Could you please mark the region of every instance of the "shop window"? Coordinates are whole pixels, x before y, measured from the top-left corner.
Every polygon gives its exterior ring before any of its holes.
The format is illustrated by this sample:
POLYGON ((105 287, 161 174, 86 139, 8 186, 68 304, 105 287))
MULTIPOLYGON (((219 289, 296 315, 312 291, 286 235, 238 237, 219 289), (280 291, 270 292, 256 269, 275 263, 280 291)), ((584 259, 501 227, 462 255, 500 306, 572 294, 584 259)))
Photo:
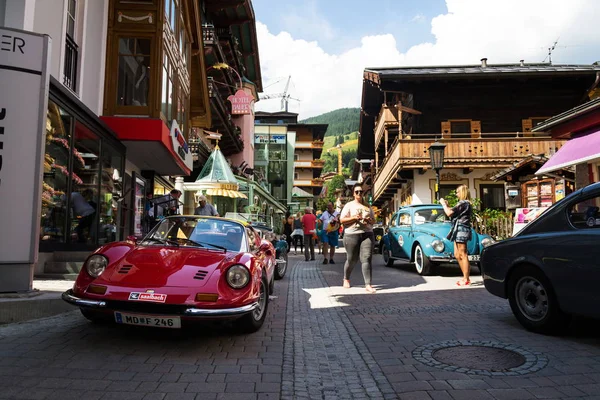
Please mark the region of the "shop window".
POLYGON ((124 158, 114 148, 103 142, 102 150, 101 173, 101 181, 99 203, 99 221, 98 244, 102 245, 106 243, 119 240, 123 237, 119 229, 119 211, 118 202, 123 195, 123 189, 122 182, 124 158))
POLYGON ((600 229, 600 197, 596 196, 584 200, 573 205, 569 213, 569 218, 574 227, 581 229, 600 229))
POLYGON ((71 132, 74 118, 52 101, 49 100, 46 129, 46 141, 44 163, 41 221, 41 241, 48 242, 66 242, 67 234, 67 200, 66 195, 69 185, 69 162, 71 151, 71 132))
POLYGON ((481 209, 505 209, 505 192, 504 185, 482 184, 480 185, 480 189, 481 209))
POLYGON ((118 55, 117 97, 117 104, 121 106, 147 106, 149 89, 150 73, 151 39, 139 38, 119 38, 118 55))
POLYGON ((76 120, 74 135, 73 160, 72 168, 73 172, 71 200, 71 238, 73 242, 91 244, 95 244, 97 240, 97 233, 98 227, 97 222, 99 203, 100 153, 100 142, 98 136, 80 122, 76 120))

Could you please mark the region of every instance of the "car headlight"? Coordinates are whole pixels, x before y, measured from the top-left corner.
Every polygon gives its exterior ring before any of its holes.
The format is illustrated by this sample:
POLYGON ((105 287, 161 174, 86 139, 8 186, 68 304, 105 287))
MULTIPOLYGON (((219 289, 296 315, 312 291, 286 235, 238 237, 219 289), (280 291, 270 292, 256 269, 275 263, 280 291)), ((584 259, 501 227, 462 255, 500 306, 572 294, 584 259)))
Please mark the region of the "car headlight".
POLYGON ((236 289, 240 289, 244 287, 249 283, 250 279, 250 272, 245 266, 241 265, 234 265, 228 269, 226 274, 226 278, 227 282, 232 288, 236 289))
POLYGON ((434 240, 431 244, 433 249, 437 252, 440 253, 444 251, 445 246, 442 240, 434 240))
POLYGON ((484 248, 489 246, 495 243, 496 242, 492 239, 487 237, 481 241, 481 243, 484 248))
POLYGON ((90 276, 94 278, 98 278, 102 274, 106 268, 108 264, 108 260, 105 256, 97 254, 98 255, 92 255, 86 262, 85 266, 87 271, 90 276))

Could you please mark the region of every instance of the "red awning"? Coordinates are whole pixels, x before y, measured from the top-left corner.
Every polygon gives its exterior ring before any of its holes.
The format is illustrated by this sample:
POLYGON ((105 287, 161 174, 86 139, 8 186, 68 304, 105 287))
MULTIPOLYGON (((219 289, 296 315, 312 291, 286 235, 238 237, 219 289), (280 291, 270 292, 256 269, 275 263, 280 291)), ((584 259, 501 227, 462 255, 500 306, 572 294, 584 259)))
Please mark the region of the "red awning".
POLYGON ((181 176, 190 175, 192 168, 192 155, 178 128, 169 129, 162 120, 158 119, 119 117, 100 117, 115 133, 127 149, 126 158, 142 170, 154 170, 158 175, 181 176))
POLYGON ((585 163, 600 159, 600 129, 574 138, 567 141, 536 173, 536 175, 541 175, 555 171, 560 169, 578 164, 585 163))

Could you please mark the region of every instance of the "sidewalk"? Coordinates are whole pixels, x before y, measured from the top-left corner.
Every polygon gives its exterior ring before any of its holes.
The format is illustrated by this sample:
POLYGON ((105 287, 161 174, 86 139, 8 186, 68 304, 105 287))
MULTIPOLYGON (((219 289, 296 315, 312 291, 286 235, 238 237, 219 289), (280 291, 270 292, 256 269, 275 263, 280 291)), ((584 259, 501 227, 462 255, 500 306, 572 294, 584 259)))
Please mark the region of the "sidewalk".
POLYGON ((33 291, 26 293, 0 293, 0 325, 20 322, 47 317, 77 309, 61 299, 61 293, 72 287, 74 282, 65 280, 33 280, 33 291))

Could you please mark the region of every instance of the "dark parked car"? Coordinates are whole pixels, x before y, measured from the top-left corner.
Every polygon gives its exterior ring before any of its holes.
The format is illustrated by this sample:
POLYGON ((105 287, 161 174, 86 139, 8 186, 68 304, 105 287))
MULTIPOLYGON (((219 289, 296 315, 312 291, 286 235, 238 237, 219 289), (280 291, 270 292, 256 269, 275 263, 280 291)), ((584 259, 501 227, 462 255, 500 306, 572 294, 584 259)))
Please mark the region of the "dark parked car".
POLYGON ((512 311, 519 322, 529 330, 542 333, 557 333, 567 327, 571 315, 576 314, 589 317, 600 318, 600 291, 597 286, 600 281, 600 214, 600 183, 595 183, 573 193, 552 206, 513 237, 495 244, 485 249, 481 257, 482 272, 485 286, 490 293, 503 298, 508 298, 512 311))

